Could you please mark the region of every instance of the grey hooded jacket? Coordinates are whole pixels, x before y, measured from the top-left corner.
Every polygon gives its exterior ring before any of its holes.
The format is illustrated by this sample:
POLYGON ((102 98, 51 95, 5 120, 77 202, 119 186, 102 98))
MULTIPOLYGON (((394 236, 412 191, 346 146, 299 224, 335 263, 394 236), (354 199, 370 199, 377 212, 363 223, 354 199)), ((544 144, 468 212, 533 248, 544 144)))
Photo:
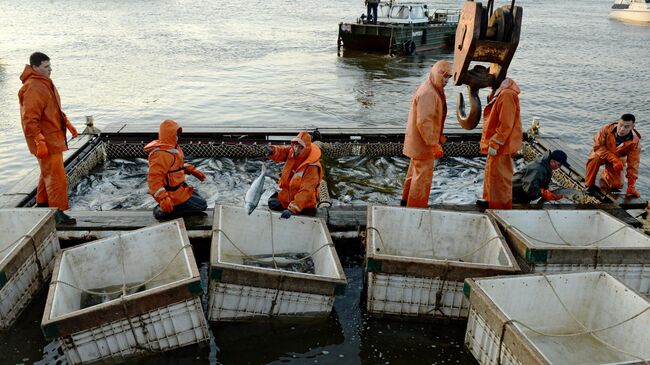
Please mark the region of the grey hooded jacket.
POLYGON ((540 189, 548 189, 552 176, 552 170, 550 164, 550 153, 548 150, 544 155, 535 161, 528 164, 513 175, 512 187, 513 191, 513 202, 526 203, 541 197, 540 189))

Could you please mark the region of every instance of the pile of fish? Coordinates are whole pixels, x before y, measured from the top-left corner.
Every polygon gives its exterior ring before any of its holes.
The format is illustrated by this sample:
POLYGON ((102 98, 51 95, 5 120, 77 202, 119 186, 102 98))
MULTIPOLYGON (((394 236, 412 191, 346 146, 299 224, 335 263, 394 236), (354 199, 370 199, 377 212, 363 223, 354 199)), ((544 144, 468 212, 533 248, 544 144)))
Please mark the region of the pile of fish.
MULTIPOLYGON (((207 175, 203 183, 189 175, 186 181, 194 187, 198 193, 206 199, 209 207, 213 207, 216 203, 248 207, 247 211, 253 211, 258 200, 260 206, 265 206, 269 197, 279 189, 277 183, 283 164, 274 163, 265 158, 245 159, 220 158, 188 158, 187 163, 193 164, 207 175)), ((333 205, 361 205, 371 203, 375 204, 398 205, 401 199, 402 185, 410 160, 405 157, 378 157, 352 156, 336 159, 330 166, 326 166, 326 177, 333 205)), ((108 160, 71 188, 70 205, 73 210, 151 209, 157 205, 154 199, 148 194, 147 179, 148 164, 145 158, 108 160)), ((482 194, 485 158, 447 157, 437 161, 430 193, 430 204, 473 204, 482 194)), ((566 198, 559 203, 575 200, 579 192, 562 190, 566 198)), ((523 167, 526 161, 519 158, 515 163, 517 169, 523 167)))
MULTIPOLYGON (((329 177, 331 194, 337 198, 332 200, 334 205, 351 204, 363 204, 372 203, 390 205, 398 205, 401 199, 402 187, 409 163, 409 159, 405 157, 380 157, 372 158, 356 156, 336 159, 336 165, 329 170, 329 177)), ((437 160, 430 195, 430 204, 473 204, 482 194, 483 177, 485 158, 473 158, 451 157, 437 160)))
MULTIPOLYGON (((149 209, 158 205, 148 193, 147 179, 148 163, 146 159, 137 158, 135 159, 114 159, 106 161, 103 165, 96 168, 75 186, 71 188, 70 205, 73 210, 149 209)), ((268 171, 264 179, 260 205, 266 205, 269 196, 277 190, 277 181, 282 164, 269 163, 268 159, 233 159, 222 157, 220 158, 190 158, 185 161, 194 165, 206 175, 206 179, 203 183, 191 175, 186 178, 187 183, 195 187, 196 191, 207 201, 209 207, 214 207, 215 203, 242 206, 244 202, 244 197, 251 184, 260 174, 262 165, 266 163, 268 171)))
POLYGON ((243 258, 243 264, 246 265, 258 267, 275 269, 303 273, 315 274, 315 270, 314 263, 308 253, 286 253, 284 254, 277 254, 273 255, 269 254, 265 255, 260 255, 248 256, 243 258))

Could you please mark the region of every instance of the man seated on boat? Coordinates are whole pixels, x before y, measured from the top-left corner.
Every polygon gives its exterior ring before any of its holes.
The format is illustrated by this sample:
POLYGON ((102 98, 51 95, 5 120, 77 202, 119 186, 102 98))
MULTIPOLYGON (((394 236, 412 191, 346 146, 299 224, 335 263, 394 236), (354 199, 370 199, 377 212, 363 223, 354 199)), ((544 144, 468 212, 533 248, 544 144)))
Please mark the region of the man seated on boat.
POLYGON ((404 141, 403 154, 411 158, 403 186, 401 206, 424 208, 428 206, 430 190, 432 183, 434 164, 435 160, 444 157, 443 145, 446 139, 443 134, 444 124, 447 113, 446 99, 444 89, 452 75, 451 64, 446 60, 440 60, 434 64, 428 76, 417 89, 413 97, 407 123, 404 141))
POLYGON ((184 163, 184 154, 178 143, 182 130, 179 124, 172 120, 166 120, 161 123, 159 131, 159 139, 153 141, 146 145, 144 149, 149 155, 148 186, 149 192, 159 204, 153 211, 154 217, 162 220, 176 218, 180 216, 194 214, 205 211, 207 207, 206 201, 189 185, 185 181, 186 174, 192 175, 202 181, 207 177, 193 165, 184 163))
POLYGON ((639 132, 635 129, 635 117, 631 114, 623 114, 618 121, 606 125, 595 135, 592 150, 587 161, 585 183, 589 194, 596 192, 595 183, 600 166, 605 165, 600 181, 600 187, 606 191, 620 191, 624 186, 623 171, 627 165, 626 179, 628 184, 626 196, 640 198, 640 193, 636 190, 635 185, 638 175, 641 149, 639 132))
POLYGON ((555 194, 548 189, 552 178, 553 171, 559 169, 562 165, 569 167, 566 153, 560 150, 551 151, 547 151, 544 155, 535 161, 531 162, 513 175, 512 186, 513 202, 526 204, 541 197, 543 201, 557 201, 564 197, 559 194, 555 194))
POLYGON ((306 131, 300 131, 296 137, 292 138, 290 146, 264 146, 264 152, 267 157, 276 162, 285 162, 279 182, 280 192, 272 195, 267 202, 270 210, 282 211, 281 217, 286 219, 296 214, 315 216, 319 193, 319 186, 323 176, 322 167, 320 163, 321 151, 317 145, 313 144, 310 134, 306 131))

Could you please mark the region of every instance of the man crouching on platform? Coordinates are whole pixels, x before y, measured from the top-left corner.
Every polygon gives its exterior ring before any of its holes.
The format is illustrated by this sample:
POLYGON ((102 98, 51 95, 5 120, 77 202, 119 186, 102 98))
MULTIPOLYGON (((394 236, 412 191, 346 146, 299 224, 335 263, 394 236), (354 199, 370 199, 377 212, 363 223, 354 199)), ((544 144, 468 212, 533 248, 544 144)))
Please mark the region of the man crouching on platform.
POLYGON ((526 204, 541 198, 544 201, 556 201, 562 199, 562 195, 554 193, 548 189, 552 179, 553 171, 558 169, 563 165, 570 168, 566 153, 560 150, 548 151, 540 158, 530 163, 514 174, 512 184, 513 202, 518 203, 526 204))
POLYGON ((631 114, 623 114, 618 121, 606 125, 594 136, 593 148, 587 160, 585 182, 588 194, 595 194, 595 182, 600 167, 604 163, 605 167, 601 175, 600 188, 606 191, 620 191, 624 186, 623 171, 627 165, 626 177, 628 185, 626 195, 628 197, 640 197, 640 193, 636 190, 635 185, 638 175, 641 149, 640 140, 641 136, 635 128, 635 117, 631 114))
POLYGON ((161 123, 159 131, 159 139, 153 141, 146 145, 144 149, 149 155, 148 187, 150 195, 160 204, 153 209, 154 217, 160 220, 171 219, 204 211, 208 208, 206 201, 189 185, 185 181, 186 174, 192 175, 202 181, 207 177, 193 165, 184 163, 184 154, 178 143, 182 129, 179 124, 172 120, 166 120, 161 123))

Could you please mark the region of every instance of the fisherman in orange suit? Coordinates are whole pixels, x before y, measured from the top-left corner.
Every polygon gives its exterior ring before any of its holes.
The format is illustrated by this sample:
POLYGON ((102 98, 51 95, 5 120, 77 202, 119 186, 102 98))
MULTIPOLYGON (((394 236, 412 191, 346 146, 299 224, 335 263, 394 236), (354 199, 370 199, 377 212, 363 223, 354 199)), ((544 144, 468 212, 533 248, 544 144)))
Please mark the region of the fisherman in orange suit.
POLYGON ((192 175, 201 181, 205 180, 206 176, 193 165, 184 163, 184 154, 178 142, 182 129, 178 123, 172 120, 166 120, 161 123, 159 131, 159 138, 147 144, 143 150, 149 154, 148 188, 151 195, 160 204, 154 208, 153 214, 155 218, 163 220, 205 211, 207 207, 206 201, 189 185, 185 181, 186 174, 192 175))
POLYGON ((319 147, 312 143, 312 139, 307 131, 300 131, 296 137, 292 138, 290 146, 264 146, 264 152, 267 157, 276 162, 285 162, 279 182, 280 192, 273 195, 268 200, 269 209, 278 211, 282 211, 281 218, 287 219, 296 214, 315 216, 319 193, 318 188, 323 177, 322 168, 320 163, 321 151, 319 147))
POLYGON ((595 192, 595 182, 600 166, 605 165, 600 181, 600 187, 607 191, 620 191, 624 186, 623 169, 627 166, 626 176, 628 185, 626 197, 640 197, 640 193, 636 190, 635 185, 638 175, 641 149, 639 132, 635 129, 635 117, 631 114, 623 114, 620 119, 616 122, 605 125, 594 137, 593 148, 587 160, 585 184, 588 188, 587 192, 591 194, 595 192))
POLYGON ((483 201, 479 200, 477 204, 481 206, 487 206, 493 209, 512 209, 512 201, 513 156, 521 147, 523 135, 520 114, 520 104, 519 97, 520 89, 514 80, 507 77, 489 98, 489 102, 483 113, 484 121, 480 145, 481 153, 487 154, 483 191, 483 201))
POLYGON ((63 212, 69 209, 66 174, 64 169, 63 152, 68 150, 66 138, 66 129, 71 132, 73 139, 78 133, 61 109, 61 103, 58 91, 50 77, 52 70, 49 57, 43 53, 35 52, 30 57, 30 64, 26 65, 20 77, 23 84, 18 93, 20 107, 22 127, 29 151, 37 157, 40 170, 40 174, 36 197, 36 205, 40 207, 48 207, 57 208, 55 219, 58 224, 75 224, 76 220, 63 212))
POLYGON ((418 88, 413 96, 405 134, 403 154, 411 158, 403 186, 401 206, 426 208, 428 205, 435 160, 442 158, 444 154, 442 146, 446 137, 442 134, 447 113, 446 99, 444 89, 452 75, 450 62, 441 60, 434 64, 427 78, 418 88))

